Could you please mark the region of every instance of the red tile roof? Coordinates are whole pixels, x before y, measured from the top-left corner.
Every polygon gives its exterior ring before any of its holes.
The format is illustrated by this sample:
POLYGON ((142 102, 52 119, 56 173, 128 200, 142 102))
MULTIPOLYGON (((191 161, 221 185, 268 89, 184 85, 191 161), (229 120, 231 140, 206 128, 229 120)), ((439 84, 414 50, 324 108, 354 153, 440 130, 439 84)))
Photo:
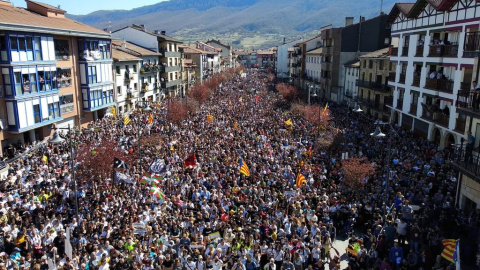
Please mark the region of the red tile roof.
MULTIPOLYGON (((83 36, 100 35, 106 37, 110 36, 108 33, 68 18, 56 18, 44 16, 29 10, 22 8, 5 5, 0 5, 0 29, 14 30, 33 31, 38 32, 69 35, 76 36, 83 36)), ((58 9, 51 6, 37 2, 33 2, 36 4, 53 9, 58 9)))

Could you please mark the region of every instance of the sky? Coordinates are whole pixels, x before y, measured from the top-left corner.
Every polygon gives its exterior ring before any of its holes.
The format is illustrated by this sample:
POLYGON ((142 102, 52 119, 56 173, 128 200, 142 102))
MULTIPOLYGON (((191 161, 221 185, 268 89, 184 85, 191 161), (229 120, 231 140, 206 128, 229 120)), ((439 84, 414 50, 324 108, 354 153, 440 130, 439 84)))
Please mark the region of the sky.
MULTIPOLYGON (((68 14, 80 15, 84 15, 90 13, 94 11, 103 10, 123 9, 128 10, 135 8, 153 4, 168 0, 134 0, 136 1, 128 0, 83 0, 79 1, 67 0, 34 0, 36 1, 45 3, 56 7, 60 4, 60 8, 66 10, 68 14)), ((25 0, 10 0, 15 6, 20 7, 26 7, 26 3, 25 0)))

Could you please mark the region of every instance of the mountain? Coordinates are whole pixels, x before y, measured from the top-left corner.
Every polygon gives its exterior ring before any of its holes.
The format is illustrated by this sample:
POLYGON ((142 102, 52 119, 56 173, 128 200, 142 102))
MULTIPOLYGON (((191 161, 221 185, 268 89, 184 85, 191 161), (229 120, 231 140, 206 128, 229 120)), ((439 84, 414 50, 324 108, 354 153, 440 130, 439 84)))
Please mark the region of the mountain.
MULTIPOLYGON (((283 39, 292 40, 313 35, 323 26, 331 24, 335 27, 344 26, 345 17, 355 17, 355 22, 358 22, 360 16, 371 18, 379 14, 381 0, 253 0, 171 0, 129 10, 103 10, 84 15, 67 15, 71 18, 100 29, 108 29, 112 31, 133 24, 144 24, 147 29, 166 31, 168 36, 174 37, 186 42, 205 41, 209 39, 216 39, 224 43, 229 43, 238 48, 255 49, 266 48, 281 44, 283 39)), ((395 0, 383 0, 383 11, 388 13, 393 6, 395 0)))

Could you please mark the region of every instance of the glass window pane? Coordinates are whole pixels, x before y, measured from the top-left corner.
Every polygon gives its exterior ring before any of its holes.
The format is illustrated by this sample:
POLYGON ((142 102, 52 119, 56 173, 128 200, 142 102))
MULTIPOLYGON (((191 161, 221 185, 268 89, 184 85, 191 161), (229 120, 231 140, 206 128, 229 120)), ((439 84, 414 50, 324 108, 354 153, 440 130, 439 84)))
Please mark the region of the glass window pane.
POLYGON ((18 46, 17 37, 10 37, 10 41, 12 50, 18 50, 18 46))
POLYGON ((19 37, 18 40, 19 46, 19 50, 21 51, 25 51, 26 49, 25 41, 25 37, 19 37))
POLYGON ((41 46, 40 39, 39 37, 35 37, 35 50, 41 50, 41 46))
POLYGON ((26 37, 26 46, 27 50, 33 50, 32 38, 30 37, 26 37))

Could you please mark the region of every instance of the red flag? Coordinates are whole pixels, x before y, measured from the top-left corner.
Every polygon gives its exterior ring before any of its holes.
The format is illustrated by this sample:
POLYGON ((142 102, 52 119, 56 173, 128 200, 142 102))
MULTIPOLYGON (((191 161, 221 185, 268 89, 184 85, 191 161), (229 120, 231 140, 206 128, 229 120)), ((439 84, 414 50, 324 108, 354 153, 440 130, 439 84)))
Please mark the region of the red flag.
POLYGON ((257 94, 255 102, 258 103, 260 98, 259 94, 258 96, 257 94))
POLYGON ((184 167, 187 168, 191 169, 195 167, 196 167, 196 159, 195 154, 193 154, 189 156, 184 162, 184 167))

